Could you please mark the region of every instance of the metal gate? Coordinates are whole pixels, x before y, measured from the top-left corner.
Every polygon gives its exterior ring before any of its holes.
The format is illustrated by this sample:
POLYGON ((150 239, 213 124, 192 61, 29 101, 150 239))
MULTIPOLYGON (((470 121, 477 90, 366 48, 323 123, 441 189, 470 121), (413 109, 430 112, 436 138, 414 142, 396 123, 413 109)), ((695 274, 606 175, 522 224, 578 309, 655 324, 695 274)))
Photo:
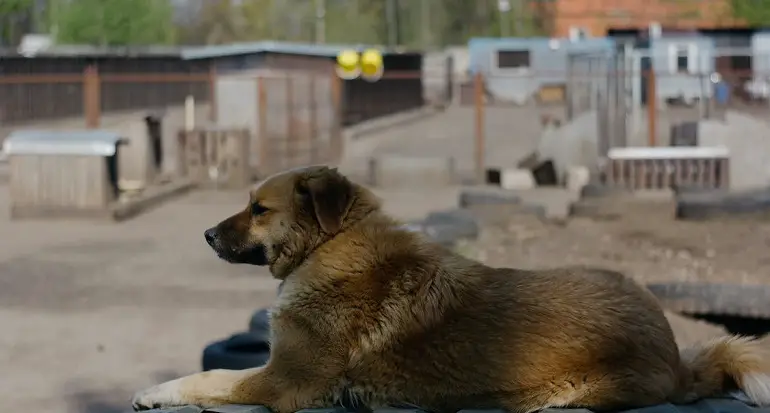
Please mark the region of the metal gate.
POLYGON ((606 157, 610 148, 627 146, 627 125, 631 102, 634 76, 632 56, 627 55, 622 49, 614 53, 571 53, 568 57, 568 63, 566 116, 568 120, 587 112, 594 111, 596 115, 598 138, 598 151, 601 158, 606 157))

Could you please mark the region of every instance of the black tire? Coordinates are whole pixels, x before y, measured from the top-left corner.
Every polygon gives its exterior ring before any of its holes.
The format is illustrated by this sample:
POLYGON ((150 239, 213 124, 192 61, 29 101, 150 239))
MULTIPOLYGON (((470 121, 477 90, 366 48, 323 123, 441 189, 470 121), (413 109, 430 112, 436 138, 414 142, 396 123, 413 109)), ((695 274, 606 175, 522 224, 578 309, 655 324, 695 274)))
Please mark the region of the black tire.
POLYGON ((268 333, 270 329, 269 316, 269 309, 263 308, 264 309, 257 310, 252 316, 249 323, 249 331, 262 334, 268 333))
POLYGON ((408 224, 408 228, 414 231, 418 231, 424 234, 434 242, 449 247, 453 246, 456 242, 462 239, 475 239, 479 233, 479 225, 474 215, 470 211, 459 209, 454 210, 440 211, 430 213, 423 221, 408 224))
POLYGON ((454 238, 452 232, 453 226, 444 224, 434 224, 430 225, 423 221, 414 221, 404 225, 407 230, 420 233, 427 237, 430 241, 450 248, 454 246, 458 238, 454 238))
POLYGON ((467 210, 459 209, 433 212, 428 215, 423 222, 426 226, 438 225, 451 226, 453 233, 457 238, 467 238, 471 239, 477 237, 479 232, 479 225, 476 218, 473 213, 467 210))
POLYGON ((684 283, 658 283, 646 285, 648 289, 657 297, 663 307, 674 311, 695 314, 727 315, 734 316, 764 318, 770 318, 770 287, 751 285, 720 284, 683 282, 684 283))
POLYGON ((457 232, 457 228, 453 225, 441 224, 436 225, 425 225, 423 228, 423 232, 429 237, 432 242, 451 248, 461 239, 466 239, 461 234, 457 232))
POLYGON ((596 198, 612 196, 629 194, 631 192, 625 188, 619 187, 612 187, 602 184, 593 183, 589 183, 581 188, 581 198, 596 198))
POLYGON ((727 191, 721 189, 705 188, 701 186, 693 185, 677 185, 673 184, 675 185, 671 185, 671 189, 677 197, 684 197, 701 196, 724 197, 728 195, 727 191))
POLYGON ((684 191, 677 196, 676 217, 683 220, 699 220, 722 219, 732 217, 770 215, 770 188, 739 193, 727 193, 723 191, 710 191, 706 192, 684 191))
POLYGON ((235 334, 227 339, 215 342, 210 344, 204 349, 202 357, 202 367, 203 371, 215 369, 223 369, 240 370, 249 368, 262 366, 267 363, 269 356, 269 343, 267 335, 253 332, 235 334))
POLYGON ((469 208, 478 205, 514 205, 520 203, 520 197, 513 192, 500 189, 500 188, 488 188, 471 188, 463 189, 459 196, 459 204, 460 208, 469 208))

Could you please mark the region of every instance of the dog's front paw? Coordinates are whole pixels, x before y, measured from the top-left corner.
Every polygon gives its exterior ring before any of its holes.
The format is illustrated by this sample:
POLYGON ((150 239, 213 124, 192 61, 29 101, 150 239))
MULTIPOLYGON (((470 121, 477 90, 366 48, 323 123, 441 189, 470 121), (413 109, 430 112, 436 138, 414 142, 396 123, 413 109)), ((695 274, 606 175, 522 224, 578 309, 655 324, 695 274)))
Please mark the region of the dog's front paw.
POLYGON ((179 396, 178 385, 176 381, 170 381, 136 393, 132 399, 132 406, 135 411, 138 411, 177 406, 188 404, 183 402, 179 396))

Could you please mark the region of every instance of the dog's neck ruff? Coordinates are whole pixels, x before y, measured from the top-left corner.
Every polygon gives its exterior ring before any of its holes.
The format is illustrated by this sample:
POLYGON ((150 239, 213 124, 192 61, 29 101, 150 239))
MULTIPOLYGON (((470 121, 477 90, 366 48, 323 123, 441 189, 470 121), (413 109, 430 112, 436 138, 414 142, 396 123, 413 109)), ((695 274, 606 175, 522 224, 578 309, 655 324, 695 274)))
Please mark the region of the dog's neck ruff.
POLYGON ((361 216, 349 221, 344 224, 340 230, 332 234, 326 233, 319 229, 317 241, 302 254, 295 259, 289 261, 289 265, 281 266, 281 270, 279 273, 274 262, 268 266, 274 278, 285 280, 298 269, 303 266, 314 253, 325 244, 338 238, 368 219, 378 212, 380 208, 372 208, 361 216))

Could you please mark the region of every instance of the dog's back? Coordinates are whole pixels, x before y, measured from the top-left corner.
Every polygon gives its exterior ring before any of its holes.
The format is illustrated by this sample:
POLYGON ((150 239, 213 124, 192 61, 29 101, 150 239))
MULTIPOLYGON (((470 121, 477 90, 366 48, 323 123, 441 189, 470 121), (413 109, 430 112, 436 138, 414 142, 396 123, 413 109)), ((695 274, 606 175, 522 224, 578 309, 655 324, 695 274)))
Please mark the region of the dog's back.
POLYGON ((662 403, 675 385, 678 354, 669 325, 654 298, 617 272, 583 268, 530 271, 491 268, 461 257, 384 222, 375 220, 323 247, 303 289, 302 300, 291 302, 291 311, 320 306, 328 308, 314 313, 327 314, 329 327, 349 336, 353 343, 344 386, 370 405, 401 402, 439 410, 456 410, 467 406, 482 407, 530 405, 535 409, 546 405, 589 404, 597 386, 616 392, 626 391, 604 383, 606 375, 625 365, 625 375, 640 375, 632 390, 637 391, 640 382, 651 382, 657 389, 648 389, 638 403, 662 403), (346 264, 358 268, 322 265, 342 250, 351 258, 346 264))
POLYGON ((305 299, 319 300, 326 309, 317 311, 329 315, 329 327, 348 337, 349 364, 339 386, 370 407, 399 403, 437 411, 454 411, 464 408, 502 407, 512 411, 530 411, 552 406, 582 406, 603 410, 652 405, 665 402, 687 402, 725 390, 728 375, 739 376, 748 370, 764 368, 763 361, 735 367, 732 372, 718 366, 742 354, 756 354, 754 342, 735 350, 735 342, 714 344, 734 346, 694 368, 682 362, 671 328, 654 296, 621 273, 596 268, 578 267, 534 271, 492 268, 464 258, 398 228, 388 220, 374 220, 324 246, 335 257, 344 243, 347 268, 320 252, 318 262, 336 262, 334 269, 316 265, 311 284, 318 294, 304 295, 305 299))

